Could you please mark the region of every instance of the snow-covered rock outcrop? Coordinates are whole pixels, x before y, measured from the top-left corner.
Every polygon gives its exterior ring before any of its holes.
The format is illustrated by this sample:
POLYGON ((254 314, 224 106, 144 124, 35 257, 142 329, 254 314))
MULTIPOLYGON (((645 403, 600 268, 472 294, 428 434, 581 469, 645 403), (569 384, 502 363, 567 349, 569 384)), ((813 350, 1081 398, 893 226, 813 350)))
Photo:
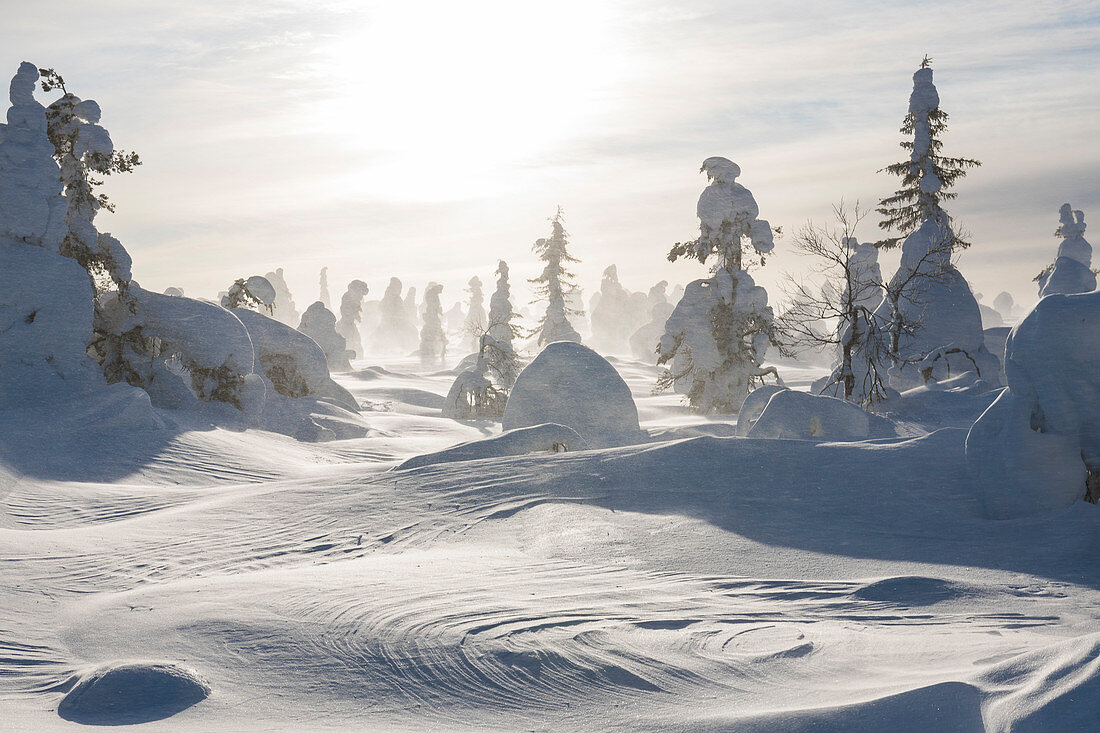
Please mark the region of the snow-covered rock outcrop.
POLYGON ((1008 387, 973 425, 966 439, 966 456, 970 471, 977 482, 988 514, 996 518, 1022 517, 1062 509, 1085 495, 1087 470, 1100 474, 1100 336, 1100 292, 1045 296, 1010 333, 1004 354, 1008 387))
POLYGON ((510 430, 548 423, 564 425, 579 433, 589 445, 597 447, 641 441, 647 436, 640 429, 637 409, 628 386, 611 364, 597 353, 579 343, 562 341, 549 344, 519 375, 509 397, 503 416, 503 430, 510 430))

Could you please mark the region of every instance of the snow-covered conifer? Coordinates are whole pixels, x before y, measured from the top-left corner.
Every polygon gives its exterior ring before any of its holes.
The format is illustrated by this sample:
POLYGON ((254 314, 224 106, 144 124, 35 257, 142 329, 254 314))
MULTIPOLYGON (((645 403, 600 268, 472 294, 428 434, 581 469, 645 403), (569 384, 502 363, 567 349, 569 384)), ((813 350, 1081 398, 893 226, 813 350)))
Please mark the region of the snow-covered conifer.
POLYGON ((512 322, 517 316, 513 310, 510 298, 509 267, 504 260, 500 260, 496 271, 497 277, 496 288, 490 300, 490 308, 488 318, 488 331, 489 341, 481 340, 480 351, 485 354, 488 368, 505 390, 510 389, 518 374, 518 361, 514 350, 513 341, 517 328, 512 322))
POLYGON ((461 332, 464 326, 465 320, 465 314, 461 302, 456 302, 445 314, 444 318, 446 329, 450 332, 461 332))
POLYGON ((307 308, 297 329, 315 341, 325 353, 330 371, 347 371, 351 370, 350 359, 351 353, 346 347, 345 339, 336 330, 336 316, 318 300, 307 308))
POLYGON ((283 268, 278 268, 273 272, 269 272, 264 276, 276 290, 276 298, 273 304, 272 315, 278 320, 294 327, 298 326, 301 320, 285 278, 283 268))
POLYGON ((1055 235, 1062 237, 1055 261, 1041 272, 1034 280, 1039 283, 1039 297, 1055 293, 1066 294, 1089 292, 1096 289, 1096 275, 1091 268, 1092 248, 1083 235, 1086 228, 1083 212, 1074 210, 1067 202, 1060 207, 1060 225, 1055 235))
POLYGON ((445 359, 447 339, 442 326, 442 306, 440 302, 440 295, 443 289, 442 285, 432 282, 426 289, 424 298, 426 306, 423 326, 420 333, 420 341, 419 354, 424 363, 441 362, 445 359))
POLYGON ((403 285, 398 278, 392 277, 378 306, 378 324, 369 336, 369 345, 372 353, 385 353, 406 355, 417 349, 419 338, 417 329, 408 315, 402 295, 403 285))
POLYGON ((62 77, 52 69, 40 69, 43 91, 61 90, 64 94, 46 109, 49 138, 54 147, 54 156, 60 167, 66 202, 66 232, 60 247, 61 253, 76 260, 88 271, 94 283, 101 274, 110 278, 116 288, 124 291, 131 278, 131 258, 119 241, 108 233, 98 233, 93 219, 101 208, 112 212, 115 208, 106 195, 94 191, 103 181, 95 177, 130 171, 141 163, 137 154, 116 151, 107 130, 99 125, 101 114, 99 105, 93 100, 83 100, 66 90, 62 77))
POLYGON ((484 299, 482 281, 475 275, 469 280, 467 290, 469 294, 468 307, 464 325, 467 336, 465 340, 469 349, 474 350, 479 348, 479 341, 480 335, 487 330, 488 326, 487 316, 483 305, 484 299))
POLYGON ((545 313, 538 327, 538 344, 542 345, 556 341, 580 341, 580 336, 568 320, 568 315, 582 312, 567 305, 566 299, 575 289, 572 273, 565 269, 566 263, 579 261, 567 252, 568 236, 564 227, 561 207, 551 220, 552 232, 551 237, 538 239, 533 246, 533 250, 546 265, 540 276, 530 280, 539 299, 545 299, 547 303, 545 313))
POLYGON ((357 279, 350 282, 341 299, 340 308, 340 316, 335 329, 345 340, 346 346, 353 354, 355 358, 361 358, 364 354, 359 329, 361 318, 363 299, 369 291, 367 284, 357 279))
POLYGON ((488 332, 479 336, 479 346, 477 361, 473 367, 460 373, 452 385, 444 402, 442 416, 454 419, 499 419, 503 414, 507 400, 506 391, 497 387, 492 378, 492 371, 488 359, 490 354, 498 353, 502 345, 493 343, 494 339, 488 332))
POLYGON ((626 338, 636 327, 630 314, 631 306, 631 293, 621 285, 618 279, 616 266, 613 264, 604 269, 598 300, 594 295, 591 310, 592 343, 595 347, 609 353, 621 353, 625 351, 627 344, 626 338))
POLYGON ((658 346, 658 364, 673 363, 658 380, 657 391, 673 386, 686 395, 691 406, 700 412, 736 412, 748 393, 767 372, 777 376, 774 368, 764 369, 760 365, 771 342, 774 316, 766 293, 743 268, 743 239, 761 259, 774 248, 771 225, 758 217, 759 209, 751 193, 736 181, 741 169, 725 157, 712 157, 705 160, 701 168, 710 182, 699 198, 697 213, 700 220, 700 236, 695 240, 674 245, 669 255, 670 262, 684 256, 713 264, 714 276, 690 283, 669 318, 658 346))
POLYGON ((328 266, 321 267, 319 278, 319 299, 325 307, 331 310, 332 306, 331 296, 329 288, 328 277, 328 266))
MULTIPOLYGON (((886 287, 880 316, 889 323, 889 350, 895 363, 890 372, 891 387, 901 390, 970 370, 987 379, 997 379, 1000 370, 999 359, 986 351, 979 308, 965 279, 951 262, 953 250, 968 245, 953 232, 950 218, 940 203, 957 195, 948 190, 969 168, 980 164, 974 159, 942 157, 940 134, 946 130, 947 114, 942 111, 927 57, 914 75, 909 110, 901 130, 913 137, 900 145, 910 152, 909 160, 890 165, 885 170, 902 178, 903 188, 881 201, 877 211, 885 216, 879 227, 898 230, 905 235, 900 266, 886 287)), ((894 247, 900 238, 891 238, 877 244, 883 247, 894 247)))

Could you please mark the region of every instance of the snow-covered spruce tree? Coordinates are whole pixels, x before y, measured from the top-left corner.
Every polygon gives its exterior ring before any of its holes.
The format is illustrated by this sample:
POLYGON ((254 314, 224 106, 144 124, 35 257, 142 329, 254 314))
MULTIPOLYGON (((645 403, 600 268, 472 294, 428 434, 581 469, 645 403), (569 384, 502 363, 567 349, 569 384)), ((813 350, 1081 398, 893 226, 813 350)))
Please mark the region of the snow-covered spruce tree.
POLYGON ((616 266, 612 264, 603 271, 598 300, 594 295, 590 315, 593 345, 607 353, 623 353, 627 347, 626 338, 636 327, 630 313, 631 293, 619 283, 616 266))
POLYGON ((546 265, 539 277, 529 280, 539 300, 547 300, 546 309, 537 329, 539 346, 556 341, 569 341, 580 342, 580 336, 567 319, 570 314, 582 314, 582 311, 569 307, 566 302, 567 297, 575 290, 572 273, 565 269, 566 263, 579 261, 567 252, 568 236, 563 224, 563 213, 560 206, 555 216, 551 219, 552 232, 551 237, 538 239, 533 246, 533 250, 546 265))
POLYGON ((263 309, 270 314, 276 295, 274 288, 267 279, 260 276, 251 276, 246 280, 242 278, 237 279, 229 289, 221 300, 222 307, 230 309, 234 308, 263 309))
POLYGON ((283 268, 278 268, 274 271, 266 273, 265 277, 276 290, 276 298, 273 305, 273 316, 278 320, 293 327, 297 327, 301 319, 285 278, 283 268))
POLYGON ((483 282, 475 275, 469 280, 467 290, 469 296, 467 313, 464 324, 464 329, 467 335, 466 344, 471 351, 479 349, 479 336, 487 330, 488 324, 487 317, 484 307, 483 282))
POLYGON ((397 277, 392 277, 378 305, 378 325, 369 336, 369 343, 372 353, 383 353, 407 355, 417 349, 419 338, 417 329, 408 315, 402 295, 403 284, 397 277))
POLYGON ((421 360, 425 363, 441 363, 445 360, 447 340, 442 325, 443 310, 440 301, 440 295, 443 289, 442 285, 432 282, 428 286, 425 292, 424 299, 426 306, 423 326, 420 333, 420 343, 419 352, 421 360))
MULTIPOLYGON (((902 188, 881 201, 877 211, 884 216, 879 227, 899 231, 903 236, 901 264, 886 288, 882 317, 889 321, 889 347, 895 365, 890 370, 890 386, 901 390, 971 370, 987 379, 997 379, 1000 369, 999 360, 985 349, 979 308, 970 288, 951 260, 954 252, 969 245, 952 230, 952 221, 941 204, 957 195, 948 189, 970 169, 981 164, 974 159, 943 157, 941 135, 946 130, 947 114, 941 110, 929 60, 927 56, 913 77, 914 85, 902 132, 913 137, 899 144, 910 153, 909 159, 886 167, 886 171, 902 178, 902 188)), ((896 246, 901 236, 879 241, 879 247, 890 248, 896 246)))
POLYGON ((345 340, 336 330, 336 316, 319 301, 315 301, 303 314, 297 330, 308 336, 316 342, 325 353, 330 371, 347 371, 351 369, 350 360, 351 352, 347 350, 345 340))
POLYGON ((67 230, 61 244, 61 253, 77 261, 87 270, 98 290, 105 289, 107 284, 97 281, 100 276, 108 277, 115 287, 124 291, 131 278, 131 259, 119 241, 108 233, 98 233, 93 220, 100 209, 114 211, 114 206, 106 195, 95 191, 104 181, 99 177, 117 173, 130 172, 141 163, 138 154, 115 150, 107 130, 99 125, 101 114, 99 106, 94 100, 83 100, 67 91, 62 77, 52 69, 40 69, 41 85, 44 92, 60 89, 63 95, 46 108, 48 138, 54 147, 54 156, 59 165, 67 206, 65 218, 67 230))
POLYGON ((329 288, 328 277, 328 266, 321 267, 319 278, 319 299, 325 307, 331 310, 332 306, 331 296, 329 288))
POLYGON ((1060 207, 1060 225, 1054 235, 1062 238, 1055 261, 1036 276, 1034 280, 1039 283, 1039 294, 1040 298, 1050 294, 1067 294, 1089 292, 1096 289, 1096 274, 1091 267, 1092 255, 1092 247, 1083 236, 1086 228, 1083 212, 1074 210, 1067 202, 1060 207))
POLYGON ((884 297, 883 281, 878 261, 878 249, 871 243, 860 244, 855 236, 855 229, 865 214, 857 207, 852 212, 840 204, 833 208, 836 226, 816 226, 808 223, 794 238, 795 252, 814 259, 815 280, 796 279, 787 275, 788 308, 776 319, 776 328, 787 345, 795 351, 828 348, 836 353, 831 373, 813 384, 812 391, 854 402, 868 409, 896 393, 888 387, 888 371, 892 363, 887 347, 886 326, 877 311, 884 297))
POLYGON ((509 268, 505 260, 499 260, 497 271, 496 289, 490 299, 487 334, 490 340, 481 339, 480 351, 485 354, 487 367, 505 390, 510 389, 518 375, 519 364, 512 341, 518 334, 520 327, 512 322, 518 317, 513 309, 510 298, 509 268))
POLYGON ((336 325, 336 330, 345 340, 346 346, 353 354, 353 358, 361 358, 364 354, 359 328, 361 318, 363 298, 370 292, 367 283, 357 279, 350 282, 341 299, 339 320, 336 325))
POLYGON ((771 342, 774 318, 765 289, 757 286, 743 266, 743 247, 746 240, 760 260, 774 248, 772 229, 767 221, 757 218, 759 209, 751 193, 736 181, 741 169, 725 157, 710 157, 701 166, 710 183, 701 194, 697 208, 701 235, 695 240, 675 244, 668 255, 670 262, 686 256, 712 266, 713 276, 690 283, 666 324, 658 346, 658 364, 673 364, 660 376, 654 391, 662 391, 676 385, 695 410, 706 413, 736 413, 748 392, 769 373, 779 379, 774 367, 764 368, 760 365, 771 342))

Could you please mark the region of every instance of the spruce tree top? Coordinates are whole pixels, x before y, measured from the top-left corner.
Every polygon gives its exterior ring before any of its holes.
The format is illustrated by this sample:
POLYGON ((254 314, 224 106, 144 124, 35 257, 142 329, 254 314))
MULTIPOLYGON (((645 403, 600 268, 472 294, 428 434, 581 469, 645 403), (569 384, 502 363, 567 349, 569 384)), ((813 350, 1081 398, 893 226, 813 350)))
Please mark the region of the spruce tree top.
MULTIPOLYGON (((924 220, 935 220, 948 228, 951 218, 941 206, 942 201, 954 199, 957 194, 949 190, 957 180, 966 175, 967 169, 982 165, 977 159, 943 157, 941 134, 947 130, 948 114, 939 107, 939 96, 934 84, 930 58, 926 56, 913 77, 914 84, 908 111, 900 131, 913 138, 898 144, 910 153, 909 159, 887 166, 884 171, 902 178, 902 187, 893 194, 881 200, 876 211, 885 217, 878 224, 883 230, 896 230, 901 234, 875 243, 882 248, 893 248, 907 235, 917 229, 924 220)), ((970 245, 956 236, 951 246, 963 248, 970 245)))

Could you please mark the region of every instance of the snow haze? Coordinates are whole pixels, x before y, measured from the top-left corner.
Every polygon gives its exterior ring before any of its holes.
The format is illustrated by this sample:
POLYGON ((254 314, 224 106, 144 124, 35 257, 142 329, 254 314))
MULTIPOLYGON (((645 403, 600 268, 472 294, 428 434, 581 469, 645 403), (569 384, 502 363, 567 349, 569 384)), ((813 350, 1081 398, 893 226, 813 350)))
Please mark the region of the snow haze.
MULTIPOLYGON (((895 189, 895 179, 875 171, 896 160, 913 68, 926 53, 934 58, 943 107, 952 117, 945 152, 981 159, 949 210, 974 243, 959 267, 986 300, 1007 289, 1025 306, 1035 294, 1031 279, 1050 260, 1052 211, 1067 200, 1087 212, 1100 204, 1095 182, 1100 150, 1091 121, 1100 105, 1100 13, 1092 2, 923 3, 919 13, 902 3, 559 2, 550 7, 507 2, 429 3, 271 2, 148 4, 107 0, 93 4, 17 3, 5 11, 1 67, 14 70, 22 60, 56 68, 76 92, 95 97, 118 146, 140 152, 145 164, 136 174, 109 181, 108 190, 122 206, 101 222, 142 262, 141 285, 212 297, 236 278, 283 267, 303 308, 316 298, 318 270, 328 265, 335 289, 358 277, 379 294, 393 274, 422 290, 429 280, 440 281, 448 305, 475 271, 485 280, 500 257, 512 264, 517 284, 539 272, 529 245, 548 230, 546 218, 563 205, 586 295, 594 291, 604 268, 614 262, 626 287, 642 291, 661 278, 682 284, 696 275, 664 260, 671 243, 694 237, 699 161, 716 154, 738 161, 768 220, 790 233, 810 219, 823 220, 839 197, 869 205, 895 189)), ((759 276, 770 290, 782 270, 799 266, 779 240, 775 263, 759 276)), ((877 237, 873 217, 865 225, 863 239, 877 237)))

